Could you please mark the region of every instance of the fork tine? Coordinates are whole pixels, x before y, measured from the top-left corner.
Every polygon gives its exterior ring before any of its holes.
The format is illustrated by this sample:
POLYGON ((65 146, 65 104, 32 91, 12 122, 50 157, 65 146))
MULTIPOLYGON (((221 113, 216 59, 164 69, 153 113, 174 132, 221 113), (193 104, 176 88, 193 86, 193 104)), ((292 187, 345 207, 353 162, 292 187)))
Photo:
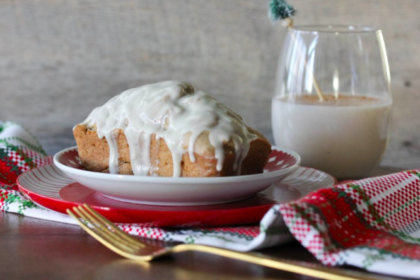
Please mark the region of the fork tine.
POLYGON ((142 247, 146 246, 143 244, 139 241, 133 238, 123 231, 116 226, 110 221, 104 217, 95 210, 88 205, 87 204, 83 204, 84 208, 93 216, 107 226, 112 228, 116 234, 125 240, 138 246, 142 247))
POLYGON ((81 206, 74 208, 73 209, 76 213, 84 219, 90 222, 94 227, 94 229, 102 234, 102 235, 107 237, 108 241, 111 240, 115 240, 120 246, 124 246, 131 250, 135 250, 140 248, 138 247, 141 247, 133 243, 126 242, 126 241, 122 239, 105 225, 100 223, 98 220, 89 213, 81 206))
MULTIPOLYGON (((81 227, 93 237, 105 246, 116 253, 125 256, 127 255, 127 248, 119 248, 120 243, 115 242, 115 240, 111 239, 107 236, 102 233, 101 231, 92 229, 80 220, 80 216, 76 216, 77 212, 73 212, 69 209, 65 210, 70 216, 76 220, 81 227)), ((131 252, 135 252, 136 251, 130 248, 131 252)), ((75 210, 76 206, 72 209, 75 210)))

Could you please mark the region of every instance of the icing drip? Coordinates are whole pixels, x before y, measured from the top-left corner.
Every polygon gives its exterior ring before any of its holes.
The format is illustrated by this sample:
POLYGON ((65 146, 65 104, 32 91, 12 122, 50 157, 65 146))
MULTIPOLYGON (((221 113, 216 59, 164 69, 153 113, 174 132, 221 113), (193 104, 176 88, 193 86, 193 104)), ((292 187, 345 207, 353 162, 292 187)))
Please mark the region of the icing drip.
POLYGON ((119 156, 118 155, 118 149, 117 142, 115 138, 115 136, 112 132, 108 132, 104 133, 104 135, 106 139, 109 144, 109 159, 110 157, 109 166, 109 172, 112 174, 118 173, 118 160, 119 156))
POLYGON ((129 146, 132 169, 135 175, 146 176, 155 172, 151 170, 150 155, 150 144, 153 133, 157 139, 164 139, 173 156, 173 176, 178 178, 181 174, 181 163, 183 154, 187 152, 191 161, 195 162, 195 153, 200 154, 200 148, 197 141, 202 134, 207 132, 209 142, 214 148, 217 161, 217 170, 222 170, 224 159, 224 153, 223 144, 233 140, 235 151, 235 172, 240 175, 242 162, 248 153, 250 142, 258 137, 249 132, 241 117, 203 91, 195 92, 192 86, 188 83, 175 81, 166 81, 130 89, 113 98, 102 106, 94 109, 83 123, 89 126, 95 125, 99 139, 105 137, 109 145, 110 154, 109 161, 109 171, 114 174, 118 174, 118 147, 114 134, 115 130, 120 129, 124 132, 129 146))

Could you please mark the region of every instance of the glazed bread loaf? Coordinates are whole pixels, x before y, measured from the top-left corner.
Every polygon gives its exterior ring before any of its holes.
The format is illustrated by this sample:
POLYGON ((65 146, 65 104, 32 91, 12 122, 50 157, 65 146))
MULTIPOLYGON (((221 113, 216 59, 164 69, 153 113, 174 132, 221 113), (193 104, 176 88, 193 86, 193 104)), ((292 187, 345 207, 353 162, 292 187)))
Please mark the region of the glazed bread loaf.
POLYGON ((82 165, 86 170, 119 174, 132 174, 142 176, 185 177, 210 177, 229 176, 262 173, 271 151, 271 145, 261 134, 245 125, 241 117, 204 92, 195 92, 191 85, 185 82, 167 81, 128 90, 113 98, 104 105, 94 109, 84 122, 75 126, 73 131, 82 165))

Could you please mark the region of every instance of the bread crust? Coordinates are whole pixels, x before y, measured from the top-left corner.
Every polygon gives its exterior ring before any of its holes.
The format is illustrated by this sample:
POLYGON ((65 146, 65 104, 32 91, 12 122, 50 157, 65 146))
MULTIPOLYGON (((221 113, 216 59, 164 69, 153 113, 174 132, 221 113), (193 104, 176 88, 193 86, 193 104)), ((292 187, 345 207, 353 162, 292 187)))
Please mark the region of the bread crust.
MULTIPOLYGON (((224 160, 222 170, 217 170, 217 161, 214 148, 209 142, 207 131, 198 137, 194 150, 195 162, 192 162, 187 151, 183 154, 181 164, 181 177, 211 177, 232 176, 237 175, 234 168, 235 158, 235 150, 233 142, 224 143, 224 160)), ((78 148, 79 156, 83 167, 88 170, 92 171, 109 173, 109 147, 106 138, 99 138, 95 127, 89 127, 85 124, 79 124, 74 128, 73 132, 78 148)), ((265 165, 271 152, 271 145, 261 134, 252 129, 248 128, 250 132, 255 134, 259 137, 251 142, 249 151, 242 164, 241 175, 255 174, 262 173, 265 165)), ((150 158, 151 168, 149 174, 150 176, 173 177, 173 162, 172 155, 164 139, 156 139, 155 135, 152 135, 150 146, 150 158)), ((133 175, 130 159, 130 152, 128 143, 123 131, 117 128, 114 133, 118 148, 119 162, 119 174, 124 174, 133 175)))

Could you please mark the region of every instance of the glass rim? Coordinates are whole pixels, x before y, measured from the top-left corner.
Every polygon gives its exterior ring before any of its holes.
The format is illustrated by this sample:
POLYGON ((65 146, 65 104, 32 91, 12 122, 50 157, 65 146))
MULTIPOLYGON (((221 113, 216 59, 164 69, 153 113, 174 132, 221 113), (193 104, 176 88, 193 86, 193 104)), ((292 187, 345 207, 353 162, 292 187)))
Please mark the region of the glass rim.
POLYGON ((377 28, 369 26, 361 25, 355 25, 330 24, 326 25, 301 25, 293 26, 290 30, 295 32, 304 33, 333 33, 337 34, 342 33, 374 33, 381 32, 381 30, 377 28))

